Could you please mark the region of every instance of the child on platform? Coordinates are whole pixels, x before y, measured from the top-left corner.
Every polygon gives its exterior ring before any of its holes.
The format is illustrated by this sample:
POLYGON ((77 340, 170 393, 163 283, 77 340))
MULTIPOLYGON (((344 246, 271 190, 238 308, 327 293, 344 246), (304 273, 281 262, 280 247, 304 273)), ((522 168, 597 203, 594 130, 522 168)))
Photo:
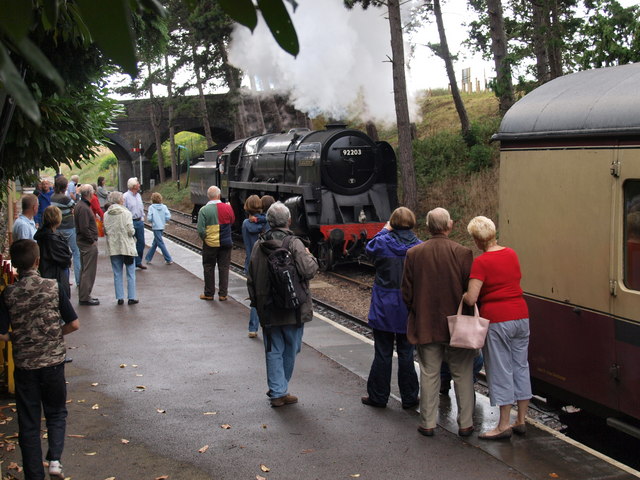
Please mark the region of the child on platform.
POLYGON ((160 248, 166 264, 170 265, 174 264, 172 258, 163 240, 163 232, 166 222, 172 217, 167 207, 162 202, 162 197, 160 193, 154 192, 151 196, 152 204, 149 208, 147 214, 147 220, 151 222, 154 239, 151 246, 146 255, 146 262, 150 264, 157 248, 160 248))
POLYGON ((57 280, 42 278, 37 270, 40 258, 38 245, 34 240, 24 239, 13 243, 9 249, 13 266, 17 269, 19 278, 16 283, 7 286, 0 297, 0 340, 13 342, 13 347, 15 391, 19 430, 19 442, 26 479, 44 478, 40 432, 42 409, 46 420, 48 449, 46 458, 49 462, 48 470, 51 478, 65 479, 60 461, 64 446, 67 413, 66 404, 66 384, 64 372, 66 347, 62 336, 79 329, 79 320, 64 290, 60 289, 57 280), (13 330, 8 334, 9 326, 13 330))

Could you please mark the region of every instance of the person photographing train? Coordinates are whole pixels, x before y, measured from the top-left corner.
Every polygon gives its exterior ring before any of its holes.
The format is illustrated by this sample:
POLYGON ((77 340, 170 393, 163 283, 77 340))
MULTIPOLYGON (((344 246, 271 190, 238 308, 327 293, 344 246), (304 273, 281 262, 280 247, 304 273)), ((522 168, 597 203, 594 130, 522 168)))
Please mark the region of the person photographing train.
POLYGON ((251 256, 247 276, 247 285, 252 307, 256 307, 263 330, 268 390, 271 406, 280 407, 297 403, 299 398, 290 394, 288 388, 293 372, 296 357, 301 349, 304 324, 313 319, 313 306, 308 284, 318 271, 318 262, 299 238, 294 236, 289 227, 291 223, 291 212, 282 202, 275 202, 265 214, 270 228, 255 244, 251 256), (295 268, 304 288, 307 293, 306 298, 297 309, 286 309, 276 307, 273 302, 272 275, 270 260, 271 253, 282 248, 284 241, 295 264, 295 268))

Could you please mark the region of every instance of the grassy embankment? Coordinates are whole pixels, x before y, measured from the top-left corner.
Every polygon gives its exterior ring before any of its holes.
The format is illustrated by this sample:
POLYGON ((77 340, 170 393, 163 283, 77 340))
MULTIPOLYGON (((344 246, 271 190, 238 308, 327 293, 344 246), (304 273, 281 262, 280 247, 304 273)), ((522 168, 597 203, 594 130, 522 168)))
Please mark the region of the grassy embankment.
MULTIPOLYGON (((461 135, 459 121, 450 95, 444 90, 432 92, 431 96, 424 96, 419 101, 420 120, 416 122, 417 138, 414 142, 414 156, 420 206, 418 213, 419 222, 418 231, 421 238, 425 238, 424 216, 427 211, 437 206, 443 206, 450 211, 455 222, 452 237, 468 246, 472 243, 466 231, 467 222, 476 215, 485 215, 497 222, 498 202, 497 186, 498 180, 498 145, 489 144, 490 136, 497 131, 499 125, 498 106, 495 96, 490 92, 464 94, 463 99, 473 126, 470 148, 461 135)), ((95 182, 98 176, 104 176, 108 187, 115 187, 117 162, 112 154, 106 149, 103 153, 89 162, 80 170, 63 167, 62 171, 67 176, 73 173, 80 175, 81 182, 95 182)), ((185 186, 186 175, 182 174, 180 190, 175 182, 169 181, 155 187, 155 191, 159 191, 169 206, 185 211, 190 211, 189 191, 185 186)), ((176 143, 188 146, 191 158, 201 156, 205 146, 204 138, 189 132, 182 132, 176 136, 176 143)), ((380 130, 380 137, 395 146, 397 142, 397 132, 390 130, 380 130)), ((168 163, 168 141, 162 146, 168 163)), ((353 124, 355 128, 365 129, 363 125, 353 124)))

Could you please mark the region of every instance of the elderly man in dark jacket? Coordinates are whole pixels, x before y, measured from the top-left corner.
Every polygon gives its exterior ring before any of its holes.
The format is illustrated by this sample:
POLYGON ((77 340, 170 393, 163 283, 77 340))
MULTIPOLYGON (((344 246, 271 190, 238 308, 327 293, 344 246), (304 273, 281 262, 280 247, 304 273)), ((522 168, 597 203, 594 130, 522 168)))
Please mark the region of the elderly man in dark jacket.
POLYGON ((268 392, 272 407, 279 407, 295 403, 299 400, 288 392, 288 384, 292 376, 296 356, 301 349, 304 323, 311 321, 313 316, 312 303, 308 282, 318 272, 318 262, 297 236, 289 244, 289 249, 294 259, 297 271, 303 283, 303 287, 308 294, 306 300, 300 307, 299 315, 293 310, 277 308, 273 305, 268 262, 269 254, 282 246, 284 237, 294 234, 288 228, 291 221, 290 211, 284 204, 277 202, 271 206, 267 212, 266 217, 271 229, 258 240, 252 251, 247 277, 247 284, 252 306, 257 308, 262 327, 265 346, 268 392))
POLYGON ((93 187, 89 184, 84 184, 78 190, 81 200, 77 202, 74 212, 74 218, 77 236, 77 244, 80 251, 81 261, 81 272, 79 290, 79 301, 80 305, 99 305, 99 300, 91 296, 92 289, 94 284, 97 270, 98 252, 97 242, 98 240, 98 232, 94 214, 91 209, 90 205, 91 199, 94 194, 93 187))
POLYGON ((416 345, 421 372, 420 393, 420 410, 421 422, 417 429, 422 435, 432 436, 435 431, 439 404, 440 370, 443 359, 448 362, 454 382, 458 411, 459 436, 470 436, 474 429, 472 416, 474 407, 473 362, 476 350, 450 347, 447 316, 455 314, 467 285, 473 258, 472 251, 448 238, 453 226, 449 213, 444 208, 437 208, 427 213, 427 225, 431 236, 429 240, 408 250, 404 269, 402 285, 403 298, 409 309, 407 336, 410 342, 416 345))

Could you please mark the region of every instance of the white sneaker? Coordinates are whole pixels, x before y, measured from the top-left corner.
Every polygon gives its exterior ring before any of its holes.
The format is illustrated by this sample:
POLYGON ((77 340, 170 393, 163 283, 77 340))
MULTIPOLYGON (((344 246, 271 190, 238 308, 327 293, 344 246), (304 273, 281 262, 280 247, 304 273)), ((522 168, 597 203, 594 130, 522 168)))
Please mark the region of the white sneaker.
POLYGON ((49 476, 53 478, 61 479, 65 479, 64 478, 63 468, 59 460, 54 460, 49 462, 49 476))
POLYGON ((166 263, 165 261, 166 265, 172 265, 175 263, 172 261, 166 261, 166 263))

